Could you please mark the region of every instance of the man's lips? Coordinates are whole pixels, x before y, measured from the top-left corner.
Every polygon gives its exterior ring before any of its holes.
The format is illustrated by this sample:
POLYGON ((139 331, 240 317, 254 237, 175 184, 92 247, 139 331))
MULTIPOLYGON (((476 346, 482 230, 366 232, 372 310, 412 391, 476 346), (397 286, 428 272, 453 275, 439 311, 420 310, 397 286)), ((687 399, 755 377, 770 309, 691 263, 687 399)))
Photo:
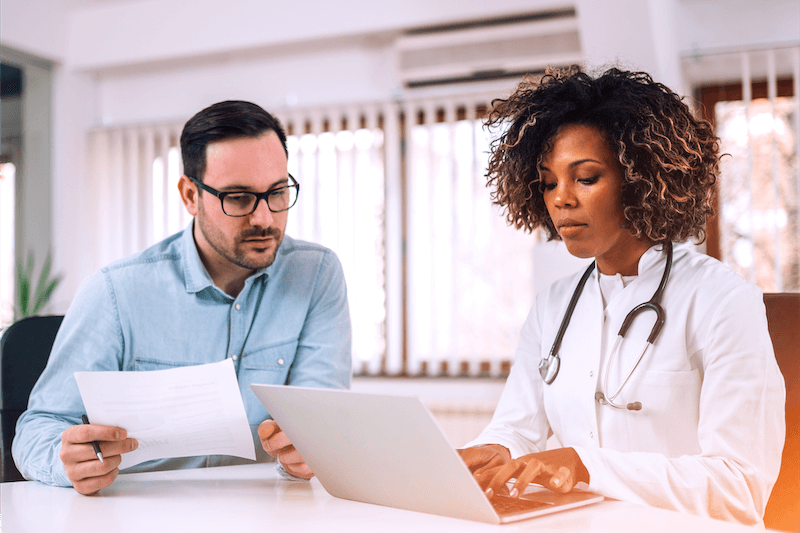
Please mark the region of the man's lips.
POLYGON ((277 240, 280 236, 279 232, 271 230, 265 230, 267 231, 251 232, 248 234, 242 236, 242 242, 268 243, 268 242, 277 240))

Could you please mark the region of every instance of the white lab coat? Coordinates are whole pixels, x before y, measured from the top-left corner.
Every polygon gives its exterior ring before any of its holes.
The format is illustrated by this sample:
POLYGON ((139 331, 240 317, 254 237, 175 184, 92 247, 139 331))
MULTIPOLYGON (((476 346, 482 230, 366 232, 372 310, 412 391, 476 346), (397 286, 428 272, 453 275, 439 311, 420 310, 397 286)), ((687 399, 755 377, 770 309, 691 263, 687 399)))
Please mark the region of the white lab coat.
MULTIPOLYGON (((563 446, 574 448, 590 473, 590 489, 607 497, 748 524, 760 522, 779 469, 785 434, 785 389, 769 337, 761 290, 740 278, 716 260, 692 250, 690 245, 675 246, 673 267, 662 302, 667 317, 662 332, 618 397, 615 403, 642 402, 642 411, 619 410, 595 402, 595 392, 601 389, 601 375, 625 315, 637 305, 650 299, 660 282, 667 255, 658 247, 650 248, 640 259, 638 277, 613 295, 604 311, 596 268, 584 288, 562 342, 560 373, 551 385, 544 384, 536 366, 548 354, 565 311, 582 272, 556 282, 539 295, 523 327, 513 366, 491 424, 470 445, 501 443, 516 457, 544 449, 552 431, 563 446)), ((607 395, 614 392, 639 355, 656 317, 650 310, 634 321, 609 372, 607 395)))

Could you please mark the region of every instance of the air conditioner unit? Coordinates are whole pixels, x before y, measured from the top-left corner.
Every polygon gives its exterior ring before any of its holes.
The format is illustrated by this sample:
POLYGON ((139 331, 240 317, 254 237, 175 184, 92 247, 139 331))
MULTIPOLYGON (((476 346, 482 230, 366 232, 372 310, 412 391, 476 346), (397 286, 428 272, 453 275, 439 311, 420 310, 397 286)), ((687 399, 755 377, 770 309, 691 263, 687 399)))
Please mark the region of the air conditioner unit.
POLYGON ((442 26, 412 29, 401 34, 396 41, 400 82, 404 87, 409 88, 521 76, 525 74, 541 73, 547 66, 567 66, 581 62, 582 57, 577 19, 574 7, 559 10, 534 13, 498 19, 480 20, 442 26))

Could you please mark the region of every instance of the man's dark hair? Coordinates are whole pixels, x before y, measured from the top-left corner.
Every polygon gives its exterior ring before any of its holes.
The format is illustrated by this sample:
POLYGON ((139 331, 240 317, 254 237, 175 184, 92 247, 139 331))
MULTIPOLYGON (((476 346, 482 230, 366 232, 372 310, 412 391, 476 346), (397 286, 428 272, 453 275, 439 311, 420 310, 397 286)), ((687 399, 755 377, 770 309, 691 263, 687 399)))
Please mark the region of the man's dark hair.
POLYGON ((287 155, 286 135, 279 121, 258 105, 244 101, 224 101, 212 105, 195 114, 185 125, 182 132, 180 142, 185 175, 203 181, 206 168, 206 148, 208 144, 225 140, 258 137, 269 131, 275 131, 287 155))

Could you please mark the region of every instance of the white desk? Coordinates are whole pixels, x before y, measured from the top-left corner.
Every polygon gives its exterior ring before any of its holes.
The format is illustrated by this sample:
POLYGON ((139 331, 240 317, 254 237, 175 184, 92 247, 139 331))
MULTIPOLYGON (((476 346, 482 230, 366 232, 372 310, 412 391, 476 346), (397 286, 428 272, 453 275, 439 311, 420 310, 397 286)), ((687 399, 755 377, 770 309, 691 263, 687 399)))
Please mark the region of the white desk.
POLYGON ((190 532, 325 532, 372 533, 377 531, 425 533, 502 531, 508 533, 523 531, 569 531, 623 533, 627 532, 714 533, 753 531, 749 528, 697 517, 615 501, 606 501, 587 507, 501 526, 497 526, 383 507, 338 499, 329 495, 315 478, 310 483, 286 481, 278 476, 272 464, 252 465, 126 475, 119 476, 113 485, 90 497, 80 495, 70 488, 56 488, 33 482, 0 483, 0 512, 2 516, 2 531, 6 533, 41 532, 109 533, 190 532))

